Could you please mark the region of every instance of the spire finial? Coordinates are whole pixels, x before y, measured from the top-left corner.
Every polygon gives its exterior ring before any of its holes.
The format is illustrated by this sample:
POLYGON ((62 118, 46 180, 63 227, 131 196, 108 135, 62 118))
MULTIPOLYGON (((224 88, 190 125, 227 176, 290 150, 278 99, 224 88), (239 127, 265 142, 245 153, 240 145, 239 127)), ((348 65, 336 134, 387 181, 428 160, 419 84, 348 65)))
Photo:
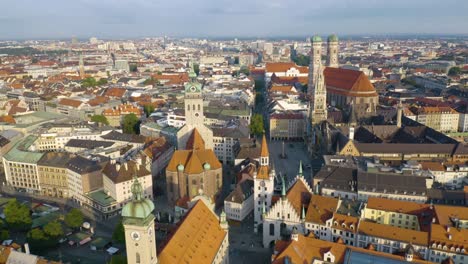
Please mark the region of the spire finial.
POLYGON ((299 167, 299 173, 298 173, 301 177, 303 175, 302 162, 302 160, 300 160, 299 167))
POLYGON ((286 192, 285 181, 284 176, 282 176, 282 197, 284 198, 286 196, 286 192))
POLYGON ((305 208, 303 204, 302 206, 302 210, 301 219, 304 220, 305 218, 305 208))
POLYGON ((136 200, 141 200, 142 196, 142 187, 138 180, 137 176, 135 175, 134 177, 134 181, 131 187, 131 191, 133 196, 133 200, 138 201, 136 200))

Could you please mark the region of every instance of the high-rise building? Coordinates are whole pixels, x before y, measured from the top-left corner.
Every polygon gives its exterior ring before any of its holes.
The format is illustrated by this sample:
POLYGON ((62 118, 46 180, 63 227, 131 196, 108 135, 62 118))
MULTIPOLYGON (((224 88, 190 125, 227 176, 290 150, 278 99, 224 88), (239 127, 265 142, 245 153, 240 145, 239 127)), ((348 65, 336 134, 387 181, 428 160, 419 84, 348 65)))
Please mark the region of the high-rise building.
POLYGON ((310 56, 309 74, 308 87, 308 94, 312 96, 313 88, 315 85, 315 81, 317 80, 318 70, 321 64, 322 42, 322 40, 320 36, 316 35, 311 38, 311 44, 312 44, 310 56))
POLYGON ((82 78, 82 80, 85 76, 84 64, 83 57, 84 56, 80 55, 79 60, 79 70, 80 78, 82 78))
POLYGON ((327 42, 327 58, 326 65, 329 67, 337 68, 339 67, 338 56, 338 48, 339 46, 338 39, 337 35, 333 34, 328 37, 327 42))
POLYGON ((154 208, 154 203, 150 200, 142 196, 143 188, 136 177, 131 187, 132 197, 132 201, 125 205, 122 210, 123 224, 125 232, 127 263, 139 263, 156 264, 158 261, 156 250, 156 238, 154 230, 154 220, 155 218, 153 214, 154 208))

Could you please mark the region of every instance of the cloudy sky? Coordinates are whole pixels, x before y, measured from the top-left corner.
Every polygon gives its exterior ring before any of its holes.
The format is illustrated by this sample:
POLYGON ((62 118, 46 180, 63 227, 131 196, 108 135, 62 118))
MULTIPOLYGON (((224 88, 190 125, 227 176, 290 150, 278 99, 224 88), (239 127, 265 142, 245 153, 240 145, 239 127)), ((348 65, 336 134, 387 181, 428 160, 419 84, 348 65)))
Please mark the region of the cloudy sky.
POLYGON ((344 35, 361 34, 430 33, 459 34, 468 34, 468 0, 290 0, 115 0, 0 0, 0 39, 33 38, 68 38, 72 36, 83 37, 97 36, 103 38, 115 38, 157 36, 165 35, 172 36, 242 37, 302 36, 333 33, 344 35))

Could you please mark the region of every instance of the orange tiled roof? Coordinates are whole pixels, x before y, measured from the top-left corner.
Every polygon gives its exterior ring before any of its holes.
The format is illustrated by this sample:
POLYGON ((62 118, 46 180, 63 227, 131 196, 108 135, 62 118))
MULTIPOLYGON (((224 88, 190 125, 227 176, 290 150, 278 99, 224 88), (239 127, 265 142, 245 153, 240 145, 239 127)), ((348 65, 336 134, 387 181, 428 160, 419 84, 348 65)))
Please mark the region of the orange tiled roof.
POLYGON ((333 228, 341 230, 343 230, 355 233, 357 230, 359 219, 359 218, 351 216, 335 213, 333 217, 333 228), (335 226, 335 222, 336 220, 336 224, 335 226))
POLYGON ((448 230, 444 226, 437 224, 432 224, 431 228, 430 237, 430 241, 429 246, 438 248, 438 245, 442 245, 440 250, 449 251, 453 252, 456 248, 468 250, 468 229, 458 229, 453 227, 448 230), (444 250, 444 245, 446 247, 444 250))
POLYGON ((64 98, 59 101, 60 106, 61 105, 63 105, 72 107, 76 108, 80 106, 82 103, 82 102, 77 100, 65 98, 64 98))
MULTIPOLYGON (((350 250, 363 253, 387 258, 404 262, 405 260, 404 256, 376 251, 367 249, 350 246, 343 244, 335 243, 314 238, 313 235, 307 236, 299 235, 298 241, 293 240, 289 241, 278 241, 275 245, 275 251, 280 253, 272 256, 272 264, 284 264, 287 256, 289 259, 289 263, 310 263, 313 259, 324 260, 324 253, 331 252, 335 257, 335 263, 341 263, 345 262, 344 258, 347 250, 350 250)), ((414 258, 412 263, 425 264, 433 263, 432 262, 414 258)))
POLYGON ((263 157, 269 157, 269 154, 268 147, 266 139, 265 134, 263 134, 261 148, 260 156, 263 157))
POLYGON ((278 92, 288 94, 297 94, 297 93, 293 88, 295 87, 289 86, 284 86, 274 85, 270 88, 270 92, 278 92))
POLYGON ((327 87, 327 92, 337 94, 348 96, 357 97, 369 97, 378 96, 376 91, 374 87, 370 82, 368 78, 362 71, 358 71, 346 69, 326 67, 324 71, 325 82, 327 87))
POLYGON ((179 150, 175 151, 167 167, 167 171, 177 172, 177 166, 181 163, 184 167, 184 172, 190 174, 198 174, 203 172, 203 165, 206 163, 210 164, 211 170, 213 170, 221 168, 221 163, 220 163, 212 149, 207 149, 205 150, 200 150, 196 151, 190 150, 179 150))
POLYGON ((218 252, 227 234, 225 230, 220 227, 218 217, 207 207, 203 201, 199 200, 195 204, 189 211, 165 246, 157 257, 161 263, 197 263, 201 264, 208 263, 213 263, 214 259, 218 252))
POLYGON ((302 180, 296 180, 296 181, 293 185, 288 191, 286 195, 287 200, 289 201, 298 214, 299 215, 301 215, 302 211, 302 207, 306 208, 309 204, 311 199, 312 194, 306 186, 302 180))
POLYGON ((328 219, 332 218, 337 208, 338 204, 338 199, 332 197, 328 197, 317 195, 313 195, 307 208, 306 217, 306 221, 309 222, 324 224, 328 219))
POLYGON ((384 198, 374 197, 369 197, 366 208, 393 212, 397 212, 407 214, 415 215, 421 213, 425 211, 430 210, 430 204, 421 204, 413 202, 406 201, 394 200, 384 198))
POLYGON ((16 122, 14 118, 12 116, 8 115, 3 115, 5 116, 0 116, 0 122, 3 122, 12 124, 16 124, 16 122))
POLYGON ((260 166, 257 171, 257 176, 255 176, 259 179, 269 179, 269 175, 270 171, 269 166, 260 166))
POLYGON ((266 63, 265 70, 266 68, 266 72, 285 72, 292 68, 294 68, 298 69, 300 73, 308 73, 308 67, 304 66, 299 66, 294 63, 290 62, 268 62, 270 63, 266 63))
POLYGON ((205 148, 205 143, 203 139, 200 134, 196 128, 194 128, 187 142, 186 149, 193 150, 204 150, 205 148))
POLYGON ((389 225, 380 224, 364 220, 360 222, 358 231, 360 234, 364 234, 368 236, 385 238, 390 240, 399 241, 425 246, 428 244, 428 240, 429 236, 427 232, 419 231, 408 229, 401 228, 389 225))
POLYGON ((468 220, 468 207, 451 206, 441 205, 435 205, 434 208, 435 215, 437 219, 437 223, 444 226, 448 225, 452 225, 452 219, 467 220, 468 220))
POLYGON ((121 98, 125 94, 126 90, 127 89, 117 88, 111 88, 107 89, 104 95, 110 97, 116 97, 121 98))

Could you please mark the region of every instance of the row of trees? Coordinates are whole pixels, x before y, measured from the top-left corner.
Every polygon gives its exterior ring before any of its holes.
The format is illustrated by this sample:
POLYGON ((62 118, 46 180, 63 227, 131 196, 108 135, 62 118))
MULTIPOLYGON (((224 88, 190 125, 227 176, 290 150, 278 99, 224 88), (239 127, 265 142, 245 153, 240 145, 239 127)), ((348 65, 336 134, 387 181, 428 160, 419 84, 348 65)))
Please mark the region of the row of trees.
POLYGON ((107 79, 101 78, 98 82, 95 78, 91 77, 90 77, 83 79, 81 83, 82 87, 88 88, 89 87, 94 87, 106 84, 108 83, 107 79))
MULTIPOLYGON (((5 221, 0 221, 0 240, 4 240, 9 238, 9 231, 22 232, 27 232, 27 240, 33 250, 41 250, 55 246, 58 242, 59 238, 63 237, 64 233, 61 223, 57 220, 50 222, 41 228, 37 228, 31 229, 32 221, 31 212, 27 205, 19 203, 16 199, 11 199, 4 208, 5 221)), ((84 220, 82 212, 78 209, 74 208, 65 215, 64 220, 65 225, 72 229, 77 229, 83 224, 84 220)))

